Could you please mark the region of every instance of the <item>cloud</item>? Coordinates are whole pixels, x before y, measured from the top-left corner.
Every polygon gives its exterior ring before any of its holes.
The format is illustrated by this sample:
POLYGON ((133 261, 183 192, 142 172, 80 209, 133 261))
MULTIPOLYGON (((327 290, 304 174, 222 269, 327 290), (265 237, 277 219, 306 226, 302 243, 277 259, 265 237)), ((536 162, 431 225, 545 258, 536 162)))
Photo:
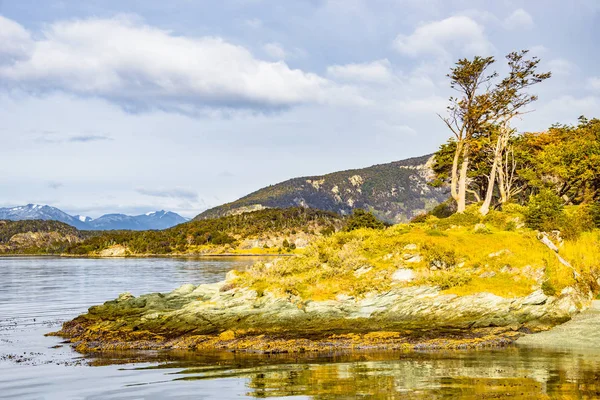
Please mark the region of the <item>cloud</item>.
POLYGON ((503 25, 506 29, 510 30, 521 29, 529 29, 533 27, 534 23, 533 19, 531 15, 521 8, 519 8, 504 20, 503 25))
POLYGON ((600 91, 600 77, 593 77, 588 80, 588 82, 591 89, 596 90, 600 91))
POLYGON ((280 60, 284 60, 286 58, 287 54, 285 50, 283 48, 279 43, 268 43, 263 46, 264 51, 265 51, 268 55, 274 59, 280 60))
POLYGON ((371 62, 354 64, 338 65, 329 66, 327 69, 327 74, 332 77, 338 79, 353 81, 383 82, 387 82, 392 79, 393 75, 391 69, 391 65, 388 59, 384 59, 371 62))
POLYGON ((154 189, 142 188, 135 188, 136 192, 140 194, 153 197, 181 199, 191 201, 198 201, 198 194, 194 191, 188 189, 180 188, 158 188, 154 189))
POLYGON ((393 44, 394 48, 402 54, 412 57, 417 57, 422 55, 449 56, 456 52, 463 54, 474 55, 472 54, 484 55, 492 51, 493 47, 486 37, 484 27, 468 16, 453 16, 443 20, 428 23, 420 26, 410 35, 405 35, 401 34, 397 36, 393 44))
POLYGON ((29 32, 19 24, 0 15, 0 67, 5 65, 23 60, 27 58, 31 50, 32 42, 31 36, 29 32))
POLYGON ((48 187, 55 190, 60 188, 65 185, 61 184, 63 183, 58 182, 49 182, 48 185, 48 187))
POLYGON ((34 36, 17 23, 2 17, 0 21, 0 78, 2 86, 15 87, 34 93, 61 91, 83 96, 103 98, 120 105, 127 110, 159 109, 192 114, 207 109, 230 109, 273 110, 304 104, 331 104, 364 102, 352 88, 340 86, 316 74, 290 68, 284 61, 270 62, 257 59, 244 47, 230 43, 220 37, 185 37, 144 24, 134 17, 118 16, 110 19, 91 19, 54 22, 34 36))
POLYGON ((110 137, 101 135, 82 135, 78 136, 73 136, 66 139, 66 141, 71 142, 80 142, 82 143, 99 141, 113 140, 110 137))
POLYGON ((559 75, 566 76, 570 75, 577 70, 577 66, 568 60, 561 58, 556 58, 558 59, 553 59, 548 62, 548 67, 551 72, 555 75, 559 75))
POLYGON ((43 131, 40 136, 36 137, 36 141, 42 143, 56 144, 59 143, 85 143, 103 141, 107 141, 114 140, 110 137, 105 135, 92 134, 88 134, 69 136, 60 135, 55 132, 51 131, 43 131))

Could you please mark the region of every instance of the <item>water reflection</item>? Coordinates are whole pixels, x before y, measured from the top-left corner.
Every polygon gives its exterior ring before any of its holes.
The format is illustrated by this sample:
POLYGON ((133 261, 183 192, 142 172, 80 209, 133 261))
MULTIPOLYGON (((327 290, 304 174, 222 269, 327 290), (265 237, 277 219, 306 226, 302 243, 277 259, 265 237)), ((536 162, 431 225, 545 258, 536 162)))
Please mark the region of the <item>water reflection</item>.
POLYGON ((235 378, 246 380, 247 396, 259 398, 306 396, 316 399, 346 398, 415 399, 471 398, 484 399, 508 398, 525 399, 575 399, 600 397, 600 354, 586 354, 569 351, 563 352, 513 347, 506 349, 474 351, 404 353, 395 352, 306 355, 301 356, 248 354, 244 353, 216 352, 201 354, 183 352, 159 353, 118 353, 90 356, 92 366, 131 361, 151 361, 157 364, 135 370, 163 370, 172 382, 182 381, 199 383, 203 381, 235 378))
POLYGON ((222 279, 229 268, 243 269, 254 261, 250 259, 212 259, 190 260, 154 259, 79 260, 73 259, 23 258, 19 259, 0 259, 0 399, 57 399, 188 398, 227 399, 243 397, 268 398, 296 396, 300 398, 451 399, 459 398, 488 399, 506 398, 527 399, 585 399, 600 398, 600 352, 554 351, 524 348, 477 351, 402 353, 394 352, 338 354, 270 355, 224 352, 193 353, 189 352, 154 352, 90 354, 82 357, 66 345, 61 347, 59 338, 43 336, 49 331, 58 329, 59 323, 84 311, 90 306, 115 297, 124 290, 137 294, 158 291, 169 291, 184 283, 214 282, 222 279), (20 364, 6 357, 14 355, 20 356, 20 364))

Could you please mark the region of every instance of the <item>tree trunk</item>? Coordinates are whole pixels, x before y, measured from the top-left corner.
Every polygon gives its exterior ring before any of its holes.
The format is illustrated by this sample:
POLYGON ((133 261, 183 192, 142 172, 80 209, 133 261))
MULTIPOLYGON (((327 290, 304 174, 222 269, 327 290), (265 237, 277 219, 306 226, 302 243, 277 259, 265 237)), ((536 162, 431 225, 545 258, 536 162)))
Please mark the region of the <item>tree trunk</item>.
POLYGON ((460 154, 462 150, 463 145, 461 141, 457 141, 452 167, 451 184, 451 195, 454 200, 458 203, 458 194, 457 190, 458 178, 458 166, 460 154))
POLYGON ((467 176, 469 161, 469 146, 468 142, 463 145, 462 154, 462 163, 460 173, 459 183, 458 190, 457 209, 457 213, 463 213, 466 208, 466 194, 467 176))
POLYGON ((502 134, 500 134, 497 139, 496 147, 495 148, 493 162, 489 177, 488 182, 485 199, 480 209, 480 214, 485 216, 489 211, 492 199, 495 186, 495 181, 497 170, 501 155, 502 151, 502 134))

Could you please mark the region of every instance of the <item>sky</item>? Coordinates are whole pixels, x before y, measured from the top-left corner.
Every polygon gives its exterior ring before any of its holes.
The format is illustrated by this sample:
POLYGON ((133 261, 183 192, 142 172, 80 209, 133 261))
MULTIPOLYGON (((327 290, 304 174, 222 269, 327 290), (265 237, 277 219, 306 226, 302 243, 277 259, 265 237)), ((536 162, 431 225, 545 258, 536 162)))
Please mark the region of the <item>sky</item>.
POLYGON ((600 117, 600 0, 519 0, 478 1, 456 0, 97 0, 0 0, 0 207, 32 203, 53 205, 69 213, 94 217, 113 212, 137 214, 166 208, 191 218, 203 210, 236 199, 262 187, 299 176, 308 176, 361 167, 432 153, 451 136, 437 114, 444 113, 451 91, 446 73, 460 57, 495 56, 498 73, 505 71, 505 54, 523 48, 541 59, 540 70, 553 72, 553 77, 532 89, 540 98, 514 126, 520 131, 541 131, 556 123, 575 124, 579 116, 600 117))

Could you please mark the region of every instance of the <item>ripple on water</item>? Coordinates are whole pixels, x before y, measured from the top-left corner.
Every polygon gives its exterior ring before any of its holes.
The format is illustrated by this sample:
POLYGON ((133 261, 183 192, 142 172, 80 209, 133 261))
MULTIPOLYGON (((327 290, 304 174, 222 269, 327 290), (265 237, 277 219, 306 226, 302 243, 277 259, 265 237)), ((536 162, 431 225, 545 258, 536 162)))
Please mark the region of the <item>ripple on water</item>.
POLYGON ((600 357, 590 352, 562 351, 521 348, 479 351, 399 353, 308 354, 301 356, 242 354, 227 352, 204 353, 174 352, 117 353, 81 356, 57 338, 44 336, 48 331, 55 330, 60 323, 85 311, 89 306, 114 298, 121 292, 129 291, 136 295, 158 291, 169 291, 185 283, 215 282, 222 280, 227 270, 244 268, 253 261, 248 259, 187 260, 159 259, 92 259, 14 258, 0 260, 0 398, 94 399, 129 398, 188 398, 227 399, 239 397, 350 398, 358 397, 431 399, 440 398, 599 398, 600 357))

